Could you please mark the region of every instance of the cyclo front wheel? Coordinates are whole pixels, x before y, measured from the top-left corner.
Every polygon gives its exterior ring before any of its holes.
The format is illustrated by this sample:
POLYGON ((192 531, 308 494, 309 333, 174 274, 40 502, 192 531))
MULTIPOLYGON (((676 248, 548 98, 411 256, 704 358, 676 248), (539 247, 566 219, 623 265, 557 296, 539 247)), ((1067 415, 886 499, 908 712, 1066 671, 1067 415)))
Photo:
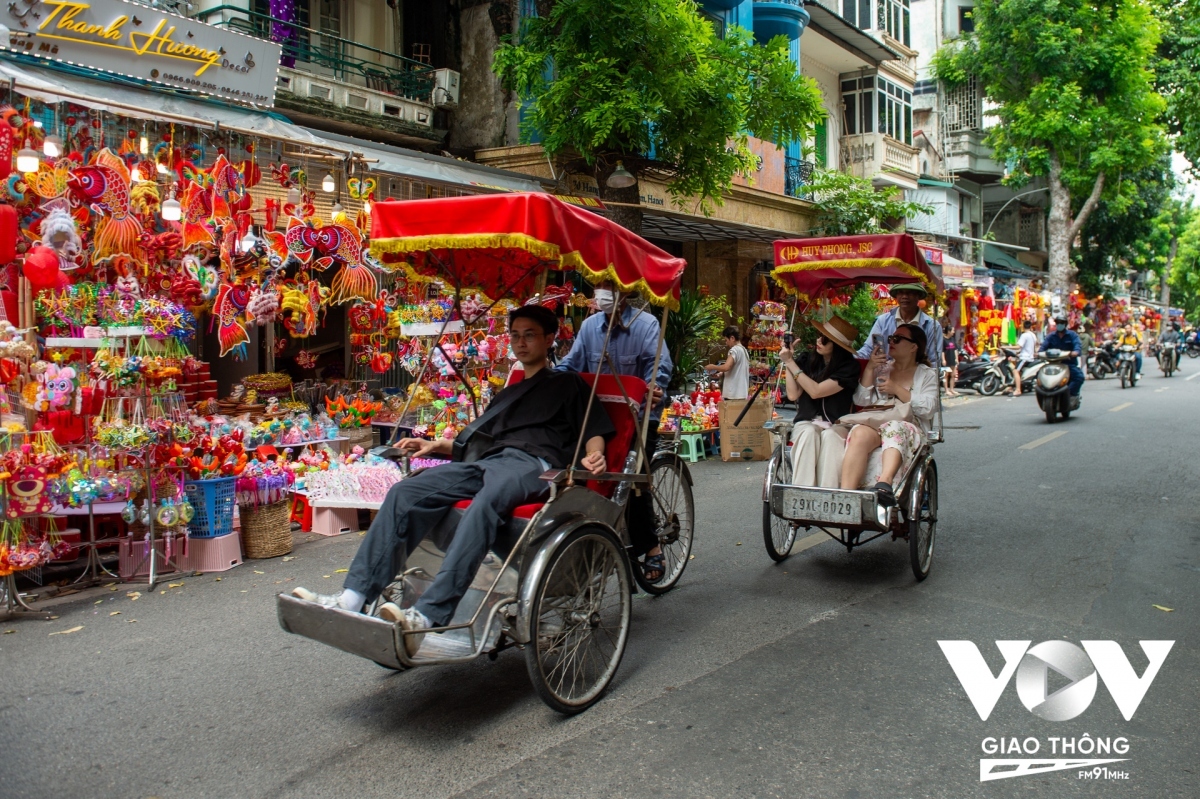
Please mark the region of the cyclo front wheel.
POLYGON ((651 485, 649 489, 653 508, 655 529, 663 555, 664 571, 659 579, 652 582, 646 579, 641 568, 633 568, 635 579, 641 589, 651 595, 661 595, 671 590, 682 576, 690 557, 694 535, 694 502, 691 485, 686 466, 681 459, 668 456, 660 456, 653 461, 650 469, 651 485))
POLYGON ((536 586, 530 620, 531 641, 525 648, 527 669, 536 690, 548 707, 567 715, 579 713, 598 701, 616 673, 626 646, 631 619, 630 570, 625 549, 607 528, 591 523, 571 533, 558 546, 536 586))
POLYGON ((763 504, 763 527, 764 543, 768 554, 775 562, 781 562, 788 557, 797 537, 798 527, 789 521, 773 514, 770 501, 771 489, 774 484, 791 484, 791 462, 782 443, 774 448, 768 467, 768 479, 766 487, 766 498, 763 504))
POLYGON ((917 493, 916 507, 910 509, 909 532, 910 556, 911 564, 914 575, 918 581, 924 580, 929 574, 933 553, 937 522, 938 504, 938 486, 936 462, 930 460, 917 493))

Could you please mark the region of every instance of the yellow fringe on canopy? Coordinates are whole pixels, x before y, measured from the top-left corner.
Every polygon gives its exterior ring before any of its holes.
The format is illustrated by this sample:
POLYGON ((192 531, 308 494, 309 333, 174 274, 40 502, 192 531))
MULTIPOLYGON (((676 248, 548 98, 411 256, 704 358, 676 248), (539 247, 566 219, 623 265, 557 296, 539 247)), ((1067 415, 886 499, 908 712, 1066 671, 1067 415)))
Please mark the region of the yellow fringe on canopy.
MULTIPOLYGON (((812 301, 805 295, 801 295, 791 283, 779 277, 784 274, 825 269, 882 268, 897 268, 927 287, 931 296, 940 303, 944 297, 937 291, 936 285, 920 270, 900 259, 890 257, 888 258, 875 258, 811 261, 777 266, 771 273, 786 292, 797 296, 806 301, 812 301)), ((861 282, 872 282, 868 277, 861 282)))
MULTIPOLYGON (((370 254, 380 260, 383 254, 408 254, 444 249, 520 249, 554 264, 558 269, 579 271, 593 284, 609 278, 624 292, 637 291, 647 297, 651 303, 678 311, 678 302, 670 292, 661 296, 652 291, 643 278, 629 284, 621 281, 612 263, 601 269, 594 269, 583 260, 578 251, 563 253, 558 246, 521 233, 486 233, 373 239, 370 244, 370 254)), ((418 276, 406 267, 407 272, 418 279, 429 280, 429 276, 418 276)))

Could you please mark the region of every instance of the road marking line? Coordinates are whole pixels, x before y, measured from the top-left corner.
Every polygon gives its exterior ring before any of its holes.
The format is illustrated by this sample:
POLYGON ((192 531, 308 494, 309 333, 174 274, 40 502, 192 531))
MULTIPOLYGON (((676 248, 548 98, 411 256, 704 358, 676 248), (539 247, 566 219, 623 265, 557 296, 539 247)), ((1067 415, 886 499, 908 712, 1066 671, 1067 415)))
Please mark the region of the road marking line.
POLYGON ((1019 447, 1018 450, 1031 450, 1067 434, 1070 431, 1061 430, 1049 434, 1019 447))
POLYGON ((1165 391, 1170 390, 1170 387, 1163 387, 1155 390, 1155 393, 1160 393, 1165 391))
POLYGON ((1132 406, 1134 403, 1130 402, 1126 402, 1114 407, 1109 409, 1109 412, 1117 412, 1132 406))
POLYGON ((793 546, 791 550, 791 554, 795 554, 820 544, 828 540, 833 540, 829 535, 823 532, 819 532, 808 536, 797 541, 793 546))
POLYGON ((1186 378, 1185 377, 1185 381, 1190 381, 1198 377, 1200 377, 1200 372, 1196 372, 1196 373, 1186 378))

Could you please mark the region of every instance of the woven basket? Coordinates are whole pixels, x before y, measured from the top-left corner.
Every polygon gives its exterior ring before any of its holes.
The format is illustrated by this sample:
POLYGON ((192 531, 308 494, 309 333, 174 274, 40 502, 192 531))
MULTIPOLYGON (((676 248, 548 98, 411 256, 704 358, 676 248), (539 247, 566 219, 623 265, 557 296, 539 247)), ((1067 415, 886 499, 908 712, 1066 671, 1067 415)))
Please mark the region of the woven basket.
POLYGON ((369 450, 376 445, 374 438, 374 429, 370 426, 356 428, 344 428, 340 430, 340 436, 349 439, 343 443, 344 448, 343 452, 350 453, 355 446, 361 446, 365 450, 369 450))
POLYGON ((241 512, 241 531, 243 548, 245 557, 259 559, 276 557, 292 552, 293 544, 290 522, 290 503, 285 500, 275 503, 253 507, 242 507, 241 512))

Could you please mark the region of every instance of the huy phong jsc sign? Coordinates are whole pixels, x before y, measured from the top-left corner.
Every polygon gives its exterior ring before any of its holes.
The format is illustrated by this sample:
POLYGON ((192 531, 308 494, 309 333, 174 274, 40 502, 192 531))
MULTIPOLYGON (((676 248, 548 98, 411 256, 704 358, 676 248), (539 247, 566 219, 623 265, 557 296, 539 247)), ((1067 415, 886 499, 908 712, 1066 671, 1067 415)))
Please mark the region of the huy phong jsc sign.
POLYGON ((277 44, 123 0, 17 0, 8 4, 5 22, 11 32, 9 50, 243 102, 273 106, 281 46, 277 44))

